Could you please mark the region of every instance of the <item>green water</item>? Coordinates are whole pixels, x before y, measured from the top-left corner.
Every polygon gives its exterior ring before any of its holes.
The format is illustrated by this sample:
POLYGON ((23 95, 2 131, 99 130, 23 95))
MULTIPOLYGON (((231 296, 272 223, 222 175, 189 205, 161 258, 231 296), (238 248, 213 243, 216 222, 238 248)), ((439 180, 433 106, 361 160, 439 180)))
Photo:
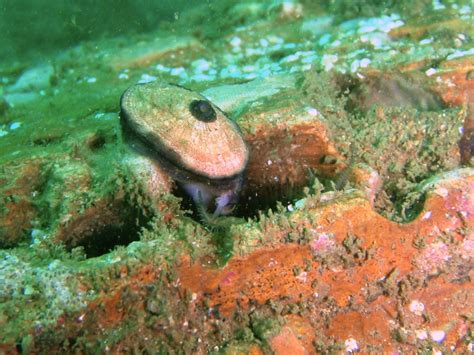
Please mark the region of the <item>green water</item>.
POLYGON ((122 0, 116 1, 55 1, 1 0, 0 5, 0 31, 2 35, 0 41, 0 56, 4 58, 21 58, 27 56, 46 56, 50 53, 74 46, 84 41, 105 37, 125 36, 132 33, 143 33, 154 29, 162 23, 175 21, 175 17, 187 7, 193 7, 201 2, 196 0, 156 1, 147 0, 129 1, 122 0))

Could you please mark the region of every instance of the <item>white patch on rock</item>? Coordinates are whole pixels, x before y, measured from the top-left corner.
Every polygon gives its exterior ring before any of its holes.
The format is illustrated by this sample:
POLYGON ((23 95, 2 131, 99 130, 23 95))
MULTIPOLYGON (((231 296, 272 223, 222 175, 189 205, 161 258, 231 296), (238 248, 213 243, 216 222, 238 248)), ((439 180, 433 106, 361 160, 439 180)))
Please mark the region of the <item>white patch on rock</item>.
POLYGON ((419 316, 421 316, 423 313, 425 308, 423 303, 417 300, 413 300, 410 304, 409 307, 410 311, 415 314, 419 316))
POLYGON ((415 334, 417 338, 417 339, 422 340, 426 340, 428 337, 428 332, 427 334, 426 330, 417 330, 416 329, 415 334))
POLYGON ((357 351, 359 349, 358 344, 356 340, 352 338, 347 338, 344 343, 345 345, 345 350, 350 353, 357 351))
POLYGON ((48 64, 31 68, 22 73, 18 79, 15 84, 7 88, 9 92, 19 92, 34 91, 47 88, 51 86, 51 80, 54 74, 54 69, 52 65, 48 64))
POLYGON ((426 220, 430 218, 432 214, 432 212, 430 211, 428 211, 423 215, 422 220, 426 220))
POLYGON ((446 333, 442 330, 433 330, 435 331, 431 331, 430 334, 432 340, 439 343, 443 342, 446 336, 446 333))

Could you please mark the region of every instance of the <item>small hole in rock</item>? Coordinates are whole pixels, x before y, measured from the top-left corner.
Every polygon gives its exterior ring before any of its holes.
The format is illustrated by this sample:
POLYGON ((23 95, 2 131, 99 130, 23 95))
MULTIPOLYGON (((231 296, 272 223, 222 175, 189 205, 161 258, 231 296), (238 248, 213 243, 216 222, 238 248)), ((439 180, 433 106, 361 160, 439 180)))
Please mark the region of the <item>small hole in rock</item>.
POLYGON ((134 241, 139 240, 138 233, 140 229, 135 226, 131 227, 121 227, 108 226, 88 237, 81 245, 84 249, 87 258, 96 257, 107 253, 113 250, 117 246, 125 246, 134 241))
POLYGON ((320 164, 324 164, 331 165, 336 164, 338 160, 336 157, 329 155, 322 155, 320 159, 320 164))
POLYGON ((88 137, 86 141, 86 144, 89 149, 93 151, 100 149, 104 146, 106 142, 106 138, 104 134, 101 132, 96 132, 88 137))
POLYGON ((140 209, 124 204, 118 204, 115 208, 109 209, 99 209, 84 213, 84 215, 73 222, 68 227, 62 234, 67 236, 65 243, 68 250, 71 250, 77 247, 83 248, 87 258, 96 257, 107 253, 111 251, 117 246, 125 246, 134 241, 139 240, 139 233, 148 220, 143 214, 140 209))

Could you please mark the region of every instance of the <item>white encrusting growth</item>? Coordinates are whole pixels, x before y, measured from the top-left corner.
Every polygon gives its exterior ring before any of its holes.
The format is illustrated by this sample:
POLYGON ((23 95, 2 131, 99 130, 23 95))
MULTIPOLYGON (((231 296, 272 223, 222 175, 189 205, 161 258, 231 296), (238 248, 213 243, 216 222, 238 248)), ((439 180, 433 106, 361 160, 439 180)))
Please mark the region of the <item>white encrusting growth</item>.
POLYGON ((351 353, 356 351, 360 349, 359 348, 357 341, 353 338, 347 338, 344 343, 346 352, 347 352, 351 353))
POLYGON ((423 303, 417 300, 413 300, 410 304, 409 307, 410 311, 415 314, 419 316, 421 316, 423 313, 425 308, 423 303))
POLYGON ((446 336, 446 333, 442 330, 432 330, 434 331, 430 331, 430 336, 432 340, 439 343, 443 342, 446 336))

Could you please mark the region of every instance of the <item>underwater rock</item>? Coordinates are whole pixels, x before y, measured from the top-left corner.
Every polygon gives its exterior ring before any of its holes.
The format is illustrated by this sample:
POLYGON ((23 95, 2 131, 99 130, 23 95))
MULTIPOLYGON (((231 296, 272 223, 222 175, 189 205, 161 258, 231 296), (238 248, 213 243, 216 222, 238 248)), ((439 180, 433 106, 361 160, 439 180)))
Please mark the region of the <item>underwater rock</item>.
POLYGON ((295 0, 275 0, 268 6, 268 12, 271 14, 276 14, 280 19, 287 20, 294 20, 302 17, 304 12, 304 7, 299 1, 295 0))
POLYGON ((202 95, 206 97, 213 102, 220 108, 226 112, 236 114, 246 109, 252 103, 272 96, 278 93, 282 90, 295 87, 297 78, 293 75, 275 75, 264 78, 258 78, 242 84, 237 84, 217 86, 209 88, 203 91, 202 95))
POLYGON ((170 54, 170 52, 177 52, 185 50, 195 50, 200 48, 200 45, 198 41, 192 37, 186 36, 166 35, 162 34, 151 41, 139 41, 133 45, 118 49, 107 58, 107 64, 115 70, 119 70, 128 68, 143 67, 158 60, 163 57, 170 54))
POLYGON ((421 81, 416 82, 412 75, 405 73, 396 73, 384 72, 382 73, 370 72, 364 75, 362 79, 353 79, 359 83, 351 83, 356 86, 351 90, 349 105, 350 110, 356 108, 366 113, 372 106, 377 105, 388 107, 405 107, 414 108, 423 111, 435 111, 443 108, 441 101, 438 97, 427 88, 423 88, 421 81))
POLYGON ((21 74, 16 83, 8 87, 7 86, 7 91, 11 93, 24 92, 37 91, 51 87, 51 81, 53 77, 54 73, 54 67, 50 64, 45 64, 29 69, 21 74))
POLYGON ((266 14, 266 5, 255 1, 253 2, 247 2, 237 3, 230 8, 229 13, 230 17, 237 22, 241 23, 245 23, 251 21, 255 21, 256 19, 263 18, 266 14))
MULTIPOLYGON (((448 108, 433 92, 430 84, 423 82, 420 73, 409 73, 397 74, 372 71, 353 82, 341 80, 337 86, 344 97, 339 101, 351 114, 332 114, 333 109, 321 105, 320 109, 326 117, 332 138, 336 146, 344 151, 346 156, 353 157, 354 168, 363 163, 369 170, 365 173, 348 173, 349 181, 372 195, 371 199, 375 208, 385 215, 398 220, 410 218, 405 212, 403 206, 401 215, 397 216, 395 211, 402 203, 400 196, 416 197, 415 186, 421 180, 427 178, 437 171, 446 171, 460 167, 461 157, 458 143, 462 135, 460 128, 465 117, 464 111, 460 108, 448 108), (379 181, 374 185, 367 179, 364 183, 360 178, 371 179, 371 175, 376 179, 371 182, 379 181), (410 82, 420 83, 411 87, 410 82), (374 82, 379 84, 371 86, 374 82)), ((325 93, 318 91, 317 87, 311 95, 314 106, 325 101, 318 99, 325 93)), ((311 79, 309 83, 323 78, 319 76, 315 79, 311 79)))
POLYGON ((133 175, 139 185, 147 196, 159 196, 164 193, 171 192, 174 185, 169 175, 157 163, 152 160, 142 156, 138 156, 135 154, 128 154, 124 157, 122 162, 127 169, 127 175, 133 175))
POLYGON ((15 93, 6 93, 4 96, 5 100, 10 107, 14 107, 16 106, 28 104, 37 100, 41 97, 39 93, 33 92, 19 92, 15 93))
POLYGON ((435 75, 436 79, 433 89, 442 99, 446 104, 453 107, 462 105, 474 101, 474 57, 470 56, 465 58, 459 58, 443 61, 435 75))
MULTIPOLYGON (((407 224, 394 223, 375 213, 365 199, 349 195, 312 209, 299 211, 289 216, 286 224, 278 226, 272 224, 264 225, 260 243, 244 255, 233 257, 223 269, 208 268, 200 261, 182 263, 178 270, 181 288, 195 295, 195 303, 203 302, 216 309, 222 317, 231 317, 235 312, 246 313, 269 302, 284 315, 295 305, 302 324, 312 329, 319 344, 329 347, 333 339, 340 344, 351 338, 355 339, 361 351, 380 345, 379 351, 392 351, 410 346, 411 342, 393 338, 389 335, 403 330, 405 326, 405 309, 396 309, 399 296, 407 302, 432 294, 427 312, 437 316, 426 326, 428 331, 444 329, 447 336, 446 346, 456 346, 467 333, 461 331, 467 322, 461 314, 472 309, 472 302, 453 301, 460 297, 465 300, 469 289, 469 264, 474 256, 469 243, 474 225, 473 201, 474 193, 474 170, 464 169, 440 176, 423 187, 428 194, 422 211, 416 220, 407 224), (321 248, 323 235, 332 240, 326 247, 321 248), (285 241, 287 234, 298 234, 293 242, 285 241), (440 243, 444 246, 441 258, 437 257, 440 243), (326 327, 319 317, 325 317, 330 326, 326 327), (455 287, 454 279, 466 279, 455 287), (449 240, 443 239, 444 234, 451 235, 449 240), (441 304, 434 301, 446 297, 441 304), (375 337, 370 330, 379 330, 375 337), (270 233, 273 237, 265 238, 265 233, 270 233), (453 325, 446 329, 446 321, 453 325), (385 308, 389 312, 379 312, 385 308)), ((271 342, 274 349, 282 349, 280 338, 289 339, 288 346, 299 348, 305 345, 296 340, 287 325, 271 342)), ((423 325, 411 326, 408 331, 412 336, 423 325)), ((242 239, 252 238, 250 229, 247 235, 238 236, 242 239)), ((313 352, 314 341, 305 351, 313 352)), ((415 338, 413 342, 423 341, 415 338)))
POLYGON ((314 339, 313 330, 310 325, 306 320, 295 314, 288 314, 284 319, 285 324, 279 333, 268 340, 272 350, 276 354, 308 354, 308 349, 312 349, 314 339))
POLYGON ((285 198, 292 199, 297 191, 301 192, 302 188, 308 184, 311 169, 317 170, 319 176, 330 176, 334 177, 337 171, 342 169, 342 158, 330 138, 328 127, 321 114, 315 108, 300 106, 296 103, 286 105, 284 100, 282 107, 268 108, 262 108, 257 112, 253 111, 241 118, 241 126, 246 133, 245 138, 249 145, 252 153, 250 159, 246 176, 246 183, 242 192, 243 200, 247 203, 265 206, 265 200, 272 201, 281 200, 285 198))
POLYGON ((53 79, 54 73, 54 67, 50 64, 45 64, 29 69, 22 73, 18 79, 14 84, 7 87, 4 96, 5 101, 8 103, 8 106, 13 107, 19 105, 24 105, 32 102, 40 98, 40 91, 49 88, 53 79))
POLYGON ((459 32, 468 31, 468 24, 460 18, 456 18, 450 19, 444 21, 426 22, 419 24, 415 22, 412 24, 406 25, 402 27, 392 29, 389 33, 391 38, 399 38, 408 37, 417 40, 424 37, 428 33, 433 30, 440 31, 457 31, 459 32))
MULTIPOLYGON (((394 223, 374 212, 366 199, 357 194, 344 195, 313 208, 305 208, 289 214, 285 212, 269 216, 258 223, 250 223, 234 235, 235 254, 223 268, 216 268, 205 253, 192 258, 182 248, 178 259, 168 257, 177 250, 168 248, 171 244, 183 242, 164 235, 165 240, 141 241, 132 244, 126 249, 86 263, 96 266, 91 273, 82 267, 68 267, 58 261, 45 268, 43 279, 56 270, 68 275, 58 287, 69 301, 72 295, 81 295, 77 305, 64 316, 59 308, 49 315, 57 320, 39 328, 31 320, 31 329, 35 329, 34 349, 58 349, 65 346, 63 339, 80 337, 85 328, 90 332, 114 333, 127 321, 144 336, 154 340, 146 346, 156 349, 169 341, 186 343, 192 349, 220 346, 225 339, 235 345, 241 331, 256 335, 278 353, 302 351, 311 352, 344 347, 357 347, 362 351, 376 348, 379 352, 406 351, 424 344, 423 332, 435 336, 443 330, 443 345, 457 349, 467 337, 469 322, 464 316, 472 311, 472 297, 469 268, 474 256, 472 245, 474 178, 473 169, 463 169, 439 176, 419 187, 428 194, 422 211, 415 221, 405 224, 394 223), (429 323, 423 320, 424 313, 431 318, 429 323), (198 339, 207 339, 203 345, 198 339), (392 337, 399 333, 406 336, 392 337)), ((119 341, 108 345, 110 350, 127 348, 137 340, 133 331, 122 334, 119 341)), ((9 332, 2 345, 7 350, 15 346, 18 337, 9 332)), ((258 353, 262 345, 251 336, 249 347, 258 353)), ((198 236, 187 235, 201 249, 206 242, 198 236)), ((35 274, 42 275, 41 267, 35 267, 35 274)), ((45 286, 40 282, 34 286, 39 289, 45 286)))
MULTIPOLYGON (((45 158, 25 159, 4 164, 0 171, 0 246, 4 248, 16 247, 23 243, 36 243, 37 235, 41 235, 51 243, 62 244, 69 250, 81 245, 90 256, 103 254, 116 245, 127 244, 136 237, 139 226, 137 220, 141 218, 146 209, 145 203, 141 211, 131 205, 121 175, 125 175, 126 167, 121 168, 123 173, 112 168, 117 174, 107 184, 107 188, 95 184, 92 168, 87 162, 67 156, 55 155, 53 161, 45 158)), ((141 182, 137 176, 137 181, 128 182, 131 186, 135 185, 140 186, 141 182)))
POLYGON ((474 103, 469 101, 466 110, 466 116, 464 120, 463 128, 463 134, 461 139, 459 143, 460 148, 461 160, 462 163, 468 165, 473 165, 472 159, 474 152, 474 103))
POLYGON ((383 186, 383 182, 378 172, 374 169, 364 164, 357 164, 352 167, 347 165, 346 169, 348 169, 348 175, 347 179, 354 184, 357 189, 364 192, 367 199, 373 207, 377 195, 383 186))
POLYGON ((314 36, 318 36, 322 35, 326 33, 330 27, 333 21, 333 16, 322 16, 311 19, 306 19, 301 25, 301 31, 304 32, 309 33, 314 36))
POLYGON ((31 237, 31 228, 35 227, 34 221, 38 216, 38 209, 33 200, 45 182, 45 176, 41 168, 47 161, 40 159, 28 159, 20 163, 12 163, 3 165, 0 170, 0 247, 5 248, 16 246, 22 242, 29 242, 31 237))
POLYGON ((95 191, 91 167, 83 162, 64 161, 55 166, 50 173, 50 178, 54 183, 49 182, 45 188, 43 198, 47 201, 52 212, 56 214, 51 221, 52 226, 50 234, 53 240, 63 243, 67 250, 80 246, 84 248, 87 255, 92 256, 100 255, 117 245, 128 244, 129 240, 133 240, 134 230, 139 228, 135 225, 136 212, 126 200, 125 192, 118 188, 107 191, 95 191))

